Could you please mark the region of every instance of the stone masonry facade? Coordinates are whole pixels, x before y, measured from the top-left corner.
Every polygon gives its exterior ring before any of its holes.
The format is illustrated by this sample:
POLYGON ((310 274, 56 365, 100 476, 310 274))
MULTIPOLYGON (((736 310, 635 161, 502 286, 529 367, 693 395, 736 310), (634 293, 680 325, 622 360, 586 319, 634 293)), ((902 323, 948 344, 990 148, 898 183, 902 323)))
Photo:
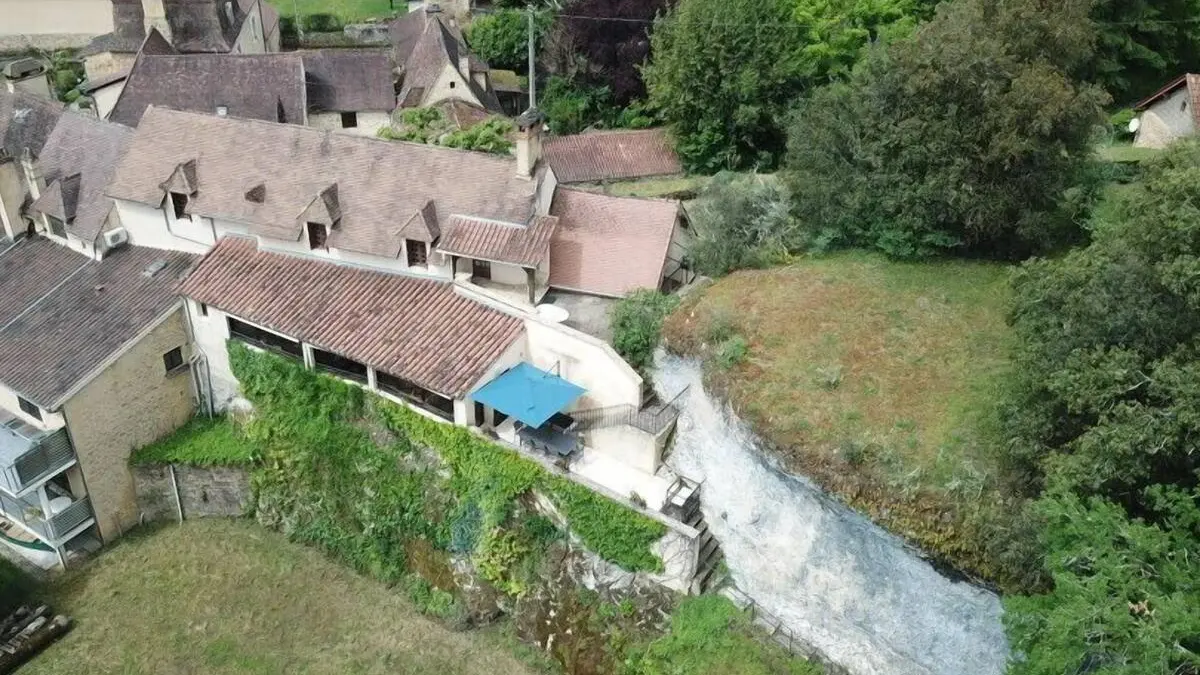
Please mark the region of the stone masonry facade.
POLYGON ((163 355, 177 347, 184 347, 186 362, 188 338, 182 310, 178 307, 173 312, 66 403, 63 410, 102 538, 108 543, 138 523, 139 515, 129 460, 131 452, 168 434, 189 420, 194 410, 190 370, 185 368, 169 373, 165 371, 163 355), (113 401, 123 401, 125 405, 115 406, 113 401))

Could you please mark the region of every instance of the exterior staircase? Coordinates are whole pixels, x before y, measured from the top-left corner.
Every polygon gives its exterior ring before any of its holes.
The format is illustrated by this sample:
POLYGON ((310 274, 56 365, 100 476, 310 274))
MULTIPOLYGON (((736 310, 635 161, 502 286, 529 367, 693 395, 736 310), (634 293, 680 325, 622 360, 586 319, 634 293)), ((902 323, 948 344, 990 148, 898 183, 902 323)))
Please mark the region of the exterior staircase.
POLYGON ((668 492, 663 512, 681 521, 700 532, 696 572, 689 586, 689 594, 701 594, 720 587, 727 577, 723 563, 724 557, 719 542, 708 527, 700 507, 700 491, 702 484, 680 477, 668 492))

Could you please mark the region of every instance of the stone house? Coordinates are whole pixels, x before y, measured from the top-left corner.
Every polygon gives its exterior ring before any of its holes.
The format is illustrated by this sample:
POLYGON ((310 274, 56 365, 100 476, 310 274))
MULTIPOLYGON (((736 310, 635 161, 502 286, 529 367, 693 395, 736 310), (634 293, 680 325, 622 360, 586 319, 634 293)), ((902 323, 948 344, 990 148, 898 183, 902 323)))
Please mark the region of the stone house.
POLYGON ((298 126, 147 108, 106 191, 116 204, 122 235, 135 245, 205 254, 181 287, 193 331, 204 404, 218 410, 243 406, 225 350, 230 340, 275 353, 359 385, 431 418, 480 430, 517 448, 552 454, 585 479, 627 499, 634 493, 653 510, 665 508, 679 479, 664 472, 660 455, 676 416, 605 340, 571 325, 564 308, 546 300, 556 278, 570 279, 582 291, 617 297, 637 287, 657 288, 667 283, 669 250, 678 242, 680 214, 678 203, 585 194, 559 188, 553 168, 541 158, 541 119, 531 114, 519 119, 515 158, 426 145, 378 140, 298 126), (617 278, 614 283, 598 283, 604 273, 617 278))
POLYGON ((1175 140, 1195 133, 1200 122, 1200 74, 1183 74, 1153 94, 1136 104, 1135 109, 1138 113, 1138 124, 1133 145, 1137 147, 1163 148, 1175 140))
POLYGON ((174 287, 194 259, 186 254, 133 247, 115 248, 98 260, 84 256, 37 234, 0 248, 0 506, 0 545, 40 567, 64 566, 77 555, 118 537, 139 521, 128 461, 130 451, 165 435, 189 419, 193 410, 193 384, 190 367, 191 350, 185 316, 174 287))
POLYGON ((394 60, 402 74, 399 101, 401 107, 426 107, 449 101, 463 102, 495 114, 505 114, 491 80, 490 67, 472 52, 466 42, 456 19, 447 15, 437 4, 428 4, 394 20, 389 29, 394 60))
POLYGON ((34 198, 29 187, 34 164, 63 111, 62 104, 21 91, 0 90, 0 244, 12 241, 25 232, 26 226, 22 209, 34 198))
POLYGON ((79 54, 84 58, 86 77, 89 82, 112 77, 128 71, 149 33, 154 28, 177 53, 234 54, 276 52, 280 49, 279 14, 266 0, 111 0, 113 31, 94 38, 79 54))
POLYGON ((181 110, 274 122, 314 126, 372 136, 388 123, 396 102, 390 57, 385 49, 338 49, 256 54, 178 54, 153 28, 124 81, 110 83, 93 94, 100 117, 131 127, 137 127, 146 108, 152 105, 181 110), (116 97, 101 98, 110 91, 116 91, 116 97))

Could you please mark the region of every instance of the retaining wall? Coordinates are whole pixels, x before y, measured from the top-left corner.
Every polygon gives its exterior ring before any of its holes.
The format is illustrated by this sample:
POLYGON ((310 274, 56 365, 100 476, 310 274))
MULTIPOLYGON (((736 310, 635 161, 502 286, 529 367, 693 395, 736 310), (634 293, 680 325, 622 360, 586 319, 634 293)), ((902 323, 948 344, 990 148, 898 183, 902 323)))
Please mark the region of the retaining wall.
POLYGON ((238 517, 249 514, 252 496, 248 470, 234 467, 200 467, 173 465, 175 477, 173 486, 171 476, 172 465, 153 465, 133 468, 138 506, 144 521, 178 520, 182 509, 182 518, 223 517, 238 517))

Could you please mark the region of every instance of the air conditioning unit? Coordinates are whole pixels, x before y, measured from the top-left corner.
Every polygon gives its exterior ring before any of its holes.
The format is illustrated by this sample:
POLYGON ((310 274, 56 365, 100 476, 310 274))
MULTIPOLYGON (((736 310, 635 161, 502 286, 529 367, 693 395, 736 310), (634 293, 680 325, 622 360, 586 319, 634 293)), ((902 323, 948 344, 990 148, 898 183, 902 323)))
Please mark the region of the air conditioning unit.
POLYGON ((103 233, 103 241, 106 249, 113 249, 121 246, 127 243, 129 239, 128 232, 124 227, 119 227, 103 233))

